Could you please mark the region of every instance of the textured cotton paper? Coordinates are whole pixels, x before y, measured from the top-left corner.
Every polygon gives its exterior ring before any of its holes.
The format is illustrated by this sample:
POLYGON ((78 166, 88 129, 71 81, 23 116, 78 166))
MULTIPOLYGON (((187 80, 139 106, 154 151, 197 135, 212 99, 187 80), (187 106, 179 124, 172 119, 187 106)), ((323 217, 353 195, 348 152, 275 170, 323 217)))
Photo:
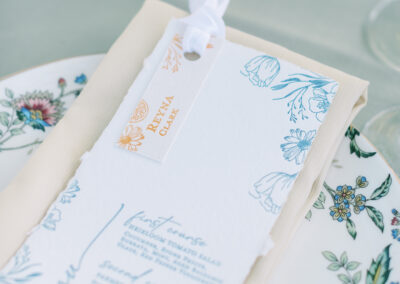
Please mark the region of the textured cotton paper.
POLYGON ((28 278, 33 283, 133 283, 242 283, 258 255, 271 245, 268 235, 304 162, 311 145, 338 88, 337 82, 266 54, 226 41, 198 96, 194 105, 164 163, 160 164, 144 157, 130 153, 116 146, 116 142, 140 100, 176 31, 176 22, 171 23, 112 120, 92 149, 86 156, 66 190, 62 192, 40 224, 1 272, 5 280, 14 277, 28 278))

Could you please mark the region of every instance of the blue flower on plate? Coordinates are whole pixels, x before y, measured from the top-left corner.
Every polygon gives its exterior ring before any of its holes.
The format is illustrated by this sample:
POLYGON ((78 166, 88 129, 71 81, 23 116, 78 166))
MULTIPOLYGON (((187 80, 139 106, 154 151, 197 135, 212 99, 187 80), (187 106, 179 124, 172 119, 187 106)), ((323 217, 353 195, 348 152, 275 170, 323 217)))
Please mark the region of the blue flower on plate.
POLYGON ((298 128, 290 130, 290 135, 283 138, 287 142, 280 145, 281 149, 283 152, 283 156, 287 161, 291 161, 295 160, 296 164, 299 165, 303 163, 307 152, 309 149, 314 138, 316 134, 316 130, 312 130, 307 132, 298 128))
POLYGON ((87 79, 86 75, 82 73, 82 74, 76 77, 75 79, 75 83, 80 84, 86 84, 87 80, 87 79))
POLYGON ((334 220, 338 220, 336 221, 341 222, 344 220, 346 220, 351 217, 351 213, 349 208, 349 204, 348 203, 344 203, 338 204, 340 203, 335 203, 335 205, 330 207, 330 214, 334 220))
POLYGON ((244 70, 241 71, 241 74, 249 78, 250 82, 254 85, 260 87, 268 87, 275 78, 280 72, 280 64, 277 58, 266 55, 260 55, 252 59, 244 66, 244 70))
POLYGON ((27 108, 23 107, 22 107, 20 111, 17 112, 18 117, 23 120, 25 124, 27 124, 31 125, 35 129, 39 129, 43 131, 44 131, 44 127, 47 127, 52 126, 44 120, 43 114, 41 110, 28 110, 27 108))
POLYGON ((314 113, 317 119, 318 120, 322 122, 324 117, 328 110, 332 102, 335 95, 335 93, 333 92, 329 92, 322 88, 315 88, 313 91, 313 95, 309 100, 309 110, 313 113, 314 113))
POLYGON ((392 236, 393 238, 398 240, 399 242, 400 240, 400 230, 398 229, 392 229, 391 232, 392 232, 392 236))

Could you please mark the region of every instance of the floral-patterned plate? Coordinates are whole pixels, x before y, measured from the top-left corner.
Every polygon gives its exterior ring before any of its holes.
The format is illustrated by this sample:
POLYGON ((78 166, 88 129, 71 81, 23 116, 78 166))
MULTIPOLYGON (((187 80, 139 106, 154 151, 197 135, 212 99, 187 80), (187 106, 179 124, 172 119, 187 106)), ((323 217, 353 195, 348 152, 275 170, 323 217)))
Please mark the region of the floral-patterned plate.
POLYGON ((39 145, 64 114, 79 94, 89 78, 97 67, 104 55, 100 54, 71 58, 43 65, 6 78, 0 82, 0 190, 4 189, 25 163, 34 149, 39 145))
POLYGON ((393 171, 372 145, 355 128, 349 127, 332 164, 318 199, 305 217, 304 221, 297 233, 293 242, 289 244, 289 250, 282 256, 283 260, 275 272, 272 283, 339 283, 350 284, 365 283, 370 284, 377 283, 400 284, 400 181, 393 171))

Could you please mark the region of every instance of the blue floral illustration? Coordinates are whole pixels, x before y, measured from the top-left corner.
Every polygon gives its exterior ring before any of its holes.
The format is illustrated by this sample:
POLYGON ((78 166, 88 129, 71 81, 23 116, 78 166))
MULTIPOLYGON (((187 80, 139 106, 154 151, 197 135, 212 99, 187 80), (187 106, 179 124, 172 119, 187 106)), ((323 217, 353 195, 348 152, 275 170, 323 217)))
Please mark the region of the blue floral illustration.
POLYGON ((82 73, 82 74, 76 77, 75 79, 75 83, 80 84, 86 84, 87 80, 87 79, 86 75, 82 73))
POLYGON ((241 72, 241 74, 249 78, 250 82, 255 86, 262 87, 268 87, 279 73, 280 71, 280 64, 277 58, 266 55, 262 55, 255 57, 245 64, 244 68, 241 72))
POLYGON ((391 221, 391 225, 395 227, 391 230, 392 238, 400 242, 400 229, 396 227, 399 227, 400 225, 400 212, 396 209, 392 209, 392 213, 394 216, 391 221))
POLYGON ((35 266, 36 267, 40 265, 37 263, 31 263, 29 246, 25 245, 16 253, 13 259, 13 264, 10 269, 6 269, 0 272, 0 283, 9 284, 21 283, 25 283, 30 281, 37 277, 41 276, 43 274, 40 272, 34 271, 35 266))
POLYGON ((61 211, 55 207, 50 210, 50 211, 44 219, 42 223, 42 226, 47 229, 51 231, 55 231, 56 230, 56 226, 59 221, 61 221, 61 211))
POLYGON ((254 198, 259 201, 260 205, 264 208, 265 211, 273 214, 277 214, 280 212, 281 208, 286 200, 287 192, 293 182, 297 178, 298 173, 292 174, 281 172, 273 172, 266 175, 254 184, 253 190, 248 193, 254 198))
POLYGON ((299 165, 303 163, 305 159, 306 153, 307 153, 316 134, 316 130, 312 130, 307 132, 298 128, 290 130, 290 135, 283 138, 287 142, 280 145, 284 157, 287 161, 291 161, 295 160, 296 164, 299 165))
POLYGON ((70 186, 62 193, 61 197, 60 202, 64 204, 66 203, 70 203, 72 199, 76 197, 76 193, 80 191, 80 189, 77 179, 70 184, 70 186))
POLYGON ((332 101, 338 86, 337 82, 317 74, 309 75, 311 74, 295 73, 297 74, 292 74, 278 84, 271 87, 272 90, 276 91, 288 88, 289 92, 285 95, 273 100, 288 100, 287 105, 289 108, 288 113, 292 122, 296 123, 299 116, 303 120, 308 119, 310 113, 314 115, 317 120, 322 121, 332 101), (308 99, 308 105, 307 102, 307 97, 308 99))
POLYGON ((71 203, 72 199, 76 197, 77 194, 80 190, 79 184, 77 180, 74 180, 60 195, 59 199, 57 203, 58 208, 55 206, 51 209, 43 220, 42 222, 42 226, 46 229, 51 231, 55 231, 57 226, 57 223, 61 221, 62 217, 62 212, 60 209, 61 207, 67 205, 65 204, 71 203))
POLYGON ((317 88, 313 90, 313 95, 314 96, 309 99, 309 108, 311 112, 315 114, 316 118, 322 123, 323 119, 331 104, 335 95, 335 93, 326 91, 325 89, 321 88, 317 88))

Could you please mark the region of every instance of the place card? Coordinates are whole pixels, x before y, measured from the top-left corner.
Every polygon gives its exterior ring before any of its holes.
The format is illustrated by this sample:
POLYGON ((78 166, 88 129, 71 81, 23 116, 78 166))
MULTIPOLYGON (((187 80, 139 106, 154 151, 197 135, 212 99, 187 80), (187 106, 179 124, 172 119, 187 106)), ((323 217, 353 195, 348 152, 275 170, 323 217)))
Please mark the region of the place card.
POLYGON ((172 38, 163 58, 142 97, 138 103, 122 133, 118 142, 118 145, 132 152, 138 153, 157 161, 163 161, 185 120, 208 74, 211 69, 224 41, 222 38, 217 38, 213 37, 211 41, 208 45, 205 53, 199 58, 192 59, 187 55, 184 54, 182 46, 182 38, 187 25, 183 23, 176 24, 175 33, 172 38))

